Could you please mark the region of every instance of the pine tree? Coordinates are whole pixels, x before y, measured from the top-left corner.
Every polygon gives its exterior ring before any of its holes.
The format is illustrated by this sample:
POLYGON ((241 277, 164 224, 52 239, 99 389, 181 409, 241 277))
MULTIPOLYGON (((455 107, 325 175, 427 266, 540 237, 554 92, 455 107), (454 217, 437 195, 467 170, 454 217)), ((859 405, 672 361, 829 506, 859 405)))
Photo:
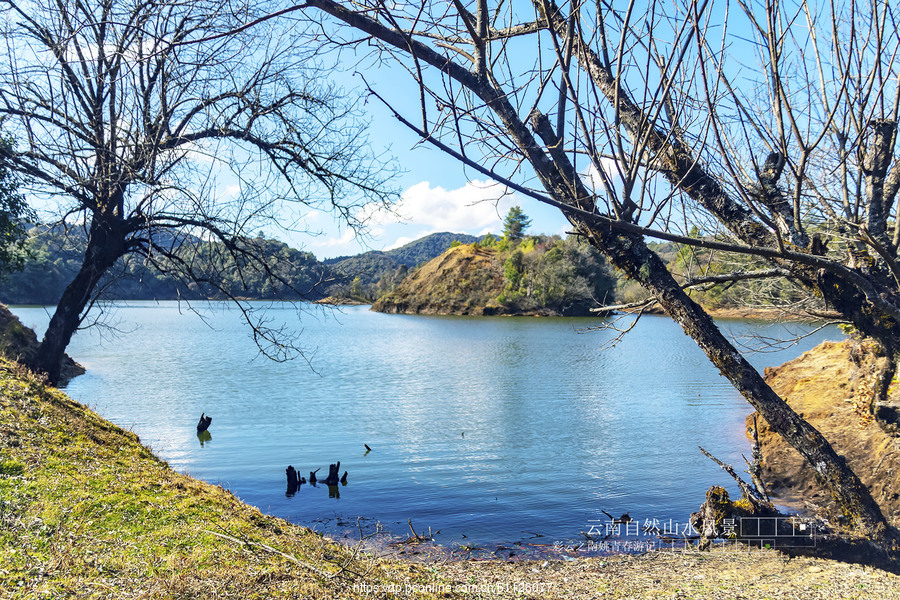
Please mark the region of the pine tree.
POLYGON ((504 237, 510 241, 518 241, 522 239, 525 231, 531 224, 531 219, 527 217, 519 206, 513 206, 509 211, 504 220, 504 237))

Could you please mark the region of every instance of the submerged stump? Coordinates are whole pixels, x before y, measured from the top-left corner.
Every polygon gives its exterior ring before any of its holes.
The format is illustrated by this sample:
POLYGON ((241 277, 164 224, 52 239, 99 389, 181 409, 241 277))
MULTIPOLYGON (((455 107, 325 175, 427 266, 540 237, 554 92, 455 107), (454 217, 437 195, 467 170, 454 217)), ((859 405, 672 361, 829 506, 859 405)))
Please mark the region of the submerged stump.
POLYGON ((211 417, 205 415, 206 412, 202 413, 199 421, 197 425, 197 433, 202 433, 206 431, 209 427, 211 423, 212 419, 211 417))
POLYGON ((326 485, 331 486, 335 486, 339 483, 340 479, 339 471, 340 467, 340 460, 335 464, 329 464, 329 474, 325 481, 326 485))
POLYGON ((293 466, 289 465, 286 470, 287 482, 287 488, 286 495, 290 497, 296 493, 300 483, 298 478, 297 473, 293 466))

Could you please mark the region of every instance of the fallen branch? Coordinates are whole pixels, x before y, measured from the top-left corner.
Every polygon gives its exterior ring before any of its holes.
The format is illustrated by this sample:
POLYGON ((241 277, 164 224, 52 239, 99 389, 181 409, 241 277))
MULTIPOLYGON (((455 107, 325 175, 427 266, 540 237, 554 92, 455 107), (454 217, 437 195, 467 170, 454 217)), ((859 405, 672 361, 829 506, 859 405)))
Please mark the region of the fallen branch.
POLYGON ((203 532, 211 534, 236 543, 251 546, 256 546, 271 553, 278 555, 302 567, 310 570, 322 577, 329 579, 333 578, 337 573, 333 574, 327 573, 305 562, 301 561, 295 557, 280 551, 268 545, 239 538, 209 530, 202 530, 203 532))
POLYGON ((755 510, 761 508, 771 509, 770 503, 758 496, 757 492, 738 475, 734 470, 732 466, 724 463, 701 447, 697 446, 703 454, 715 462, 738 483, 743 495, 753 504, 755 510))
POLYGON ((753 445, 751 449, 753 462, 747 461, 746 457, 744 459, 748 466, 748 473, 751 477, 755 488, 759 496, 767 502, 771 502, 764 482, 762 479, 762 455, 758 437, 757 416, 755 412, 752 416, 753 421, 752 432, 753 445))
MULTIPOLYGON (((433 535, 426 536, 418 534, 414 529, 411 522, 411 517, 408 521, 408 525, 412 535, 405 540, 398 542, 398 544, 418 544, 427 541, 433 541, 433 535)), ((429 535, 431 532, 429 527, 429 529, 429 535)))

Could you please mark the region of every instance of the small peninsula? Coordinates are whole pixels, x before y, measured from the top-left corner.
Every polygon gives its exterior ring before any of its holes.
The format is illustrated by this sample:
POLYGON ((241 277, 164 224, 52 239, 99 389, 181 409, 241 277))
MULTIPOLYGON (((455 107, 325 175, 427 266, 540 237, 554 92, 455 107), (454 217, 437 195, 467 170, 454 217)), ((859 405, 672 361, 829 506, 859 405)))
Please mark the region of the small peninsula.
POLYGON ((535 236, 516 241, 488 236, 481 243, 457 244, 411 273, 392 291, 379 298, 373 305, 372 310, 388 313, 441 315, 523 315, 546 316, 596 316, 592 311, 604 298, 612 295, 616 283, 603 259, 588 245, 575 237, 535 236))

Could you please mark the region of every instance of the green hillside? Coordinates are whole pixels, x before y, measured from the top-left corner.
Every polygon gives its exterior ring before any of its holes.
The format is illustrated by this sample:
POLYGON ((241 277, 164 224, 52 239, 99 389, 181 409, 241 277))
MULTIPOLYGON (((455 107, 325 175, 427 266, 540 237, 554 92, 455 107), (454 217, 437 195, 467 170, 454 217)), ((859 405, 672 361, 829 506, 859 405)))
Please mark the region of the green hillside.
POLYGON ((468 244, 478 240, 475 236, 445 232, 428 235, 393 250, 383 251, 372 251, 354 256, 339 257, 323 261, 336 281, 329 289, 329 293, 339 297, 353 298, 371 302, 394 289, 407 275, 409 270, 428 262, 446 251, 454 242, 468 244))
POLYGON ((381 297, 373 306, 373 310, 392 313, 423 314, 589 316, 591 310, 613 295, 615 281, 599 254, 584 242, 574 237, 567 238, 536 236, 517 242, 488 239, 481 243, 457 245, 413 272, 393 291, 381 297))
MULTIPOLYGON (((280 241, 259 237, 245 241, 255 255, 264 257, 267 268, 283 281, 275 285, 262 269, 239 263, 221 244, 193 239, 177 241, 182 246, 177 255, 185 259, 182 264, 157 258, 155 264, 140 257, 132 256, 122 260, 111 270, 102 285, 104 300, 220 299, 231 295, 246 299, 291 300, 303 297, 313 300, 332 295, 357 297, 370 302, 396 286, 407 274, 408 270, 441 254, 455 241, 470 243, 478 239, 464 234, 440 233, 427 236, 396 249, 384 252, 372 251, 355 256, 319 261, 313 254, 295 249, 280 241), (223 281, 223 289, 192 281, 188 269, 200 280, 223 281)), ((31 227, 26 246, 28 254, 23 270, 6 275, 0 284, 0 303, 55 305, 63 291, 79 270, 86 245, 85 232, 77 228, 31 227)), ((175 245, 177 240, 169 240, 165 245, 175 245)))
MULTIPOLYGON (((157 257, 152 262, 138 256, 130 256, 120 260, 108 273, 101 284, 103 299, 113 300, 219 299, 231 296, 258 299, 298 299, 300 293, 312 299, 326 295, 325 285, 329 282, 329 273, 313 254, 294 249, 281 242, 260 237, 244 241, 244 245, 256 255, 265 257, 265 266, 285 283, 273 285, 262 269, 240 263, 221 243, 187 239, 178 241, 180 262, 157 257), (222 281, 222 289, 195 281, 222 281)), ((8 304, 29 304, 52 305, 57 303, 63 291, 80 269, 86 245, 86 236, 82 230, 38 227, 32 227, 26 246, 28 257, 22 271, 8 274, 0 285, 0 302, 8 304)), ((168 240, 167 245, 175 248, 176 240, 168 240)))

